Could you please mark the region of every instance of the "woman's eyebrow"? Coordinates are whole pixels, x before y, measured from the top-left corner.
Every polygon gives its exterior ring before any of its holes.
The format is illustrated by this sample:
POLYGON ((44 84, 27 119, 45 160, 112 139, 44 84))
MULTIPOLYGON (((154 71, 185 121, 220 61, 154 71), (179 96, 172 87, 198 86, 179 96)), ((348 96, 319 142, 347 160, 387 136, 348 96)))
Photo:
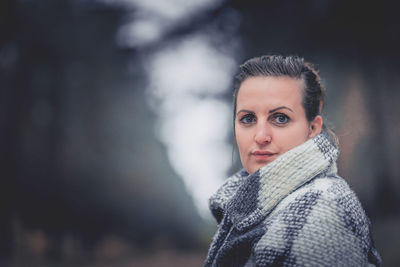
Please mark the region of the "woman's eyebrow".
POLYGON ((278 110, 283 109, 287 109, 294 113, 295 112, 291 109, 285 106, 282 106, 269 110, 269 113, 272 113, 278 110))
POLYGON ((254 112, 250 110, 249 110, 244 109, 240 110, 236 113, 238 114, 242 112, 251 113, 249 114, 254 114, 254 112))

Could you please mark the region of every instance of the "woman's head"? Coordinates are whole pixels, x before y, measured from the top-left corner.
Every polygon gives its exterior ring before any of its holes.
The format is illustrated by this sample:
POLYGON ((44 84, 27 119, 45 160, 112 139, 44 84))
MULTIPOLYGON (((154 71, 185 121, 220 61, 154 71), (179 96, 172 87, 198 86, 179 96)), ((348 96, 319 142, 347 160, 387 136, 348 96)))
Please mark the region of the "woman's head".
POLYGON ((252 173, 272 161, 278 156, 303 143, 310 138, 320 133, 323 127, 321 114, 325 91, 321 84, 319 76, 313 67, 303 59, 298 57, 268 56, 263 56, 247 60, 241 67, 239 73, 236 77, 236 82, 234 98, 234 114, 235 136, 243 166, 248 172, 252 173))

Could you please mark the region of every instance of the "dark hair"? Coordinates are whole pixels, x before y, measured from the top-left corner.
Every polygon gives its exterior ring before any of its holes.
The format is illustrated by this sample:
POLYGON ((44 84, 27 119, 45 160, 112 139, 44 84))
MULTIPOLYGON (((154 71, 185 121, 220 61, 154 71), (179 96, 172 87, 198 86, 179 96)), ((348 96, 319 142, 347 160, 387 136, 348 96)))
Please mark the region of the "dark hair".
MULTIPOLYGON (((325 89, 317 72, 311 63, 306 62, 303 58, 294 56, 266 55, 266 56, 257 57, 248 60, 240 66, 239 71, 235 78, 233 119, 235 124, 235 122, 237 99, 238 92, 242 82, 251 77, 280 77, 284 76, 296 79, 301 79, 304 83, 302 104, 305 111, 307 121, 311 122, 317 115, 321 115, 325 96, 325 89)), ((322 130, 326 132, 331 136, 334 143, 338 143, 336 135, 328 128, 324 124, 322 130)))

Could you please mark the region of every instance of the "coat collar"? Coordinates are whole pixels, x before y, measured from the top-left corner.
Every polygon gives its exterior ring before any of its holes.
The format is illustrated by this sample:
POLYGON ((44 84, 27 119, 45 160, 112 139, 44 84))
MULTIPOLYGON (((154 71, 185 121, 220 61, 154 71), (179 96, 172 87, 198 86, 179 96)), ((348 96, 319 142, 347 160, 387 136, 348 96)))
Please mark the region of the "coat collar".
POLYGON ((226 215, 232 222, 235 227, 240 231, 248 228, 264 219, 279 202, 289 194, 318 175, 325 172, 332 171, 336 172, 336 168, 335 164, 338 154, 338 150, 326 132, 321 134, 307 141, 301 145, 285 153, 269 164, 250 175, 243 170, 237 173, 228 180, 210 200, 210 207, 214 215, 216 215, 216 208, 220 208, 220 214, 226 215))

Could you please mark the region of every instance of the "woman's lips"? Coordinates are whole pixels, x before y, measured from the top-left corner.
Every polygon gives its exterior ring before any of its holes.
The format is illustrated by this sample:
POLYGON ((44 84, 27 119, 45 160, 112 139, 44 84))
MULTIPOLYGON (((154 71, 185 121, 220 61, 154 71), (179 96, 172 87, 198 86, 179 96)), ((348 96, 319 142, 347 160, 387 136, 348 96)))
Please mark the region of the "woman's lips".
POLYGON ((270 161, 272 157, 276 156, 278 154, 268 151, 255 151, 250 154, 258 161, 270 161))

